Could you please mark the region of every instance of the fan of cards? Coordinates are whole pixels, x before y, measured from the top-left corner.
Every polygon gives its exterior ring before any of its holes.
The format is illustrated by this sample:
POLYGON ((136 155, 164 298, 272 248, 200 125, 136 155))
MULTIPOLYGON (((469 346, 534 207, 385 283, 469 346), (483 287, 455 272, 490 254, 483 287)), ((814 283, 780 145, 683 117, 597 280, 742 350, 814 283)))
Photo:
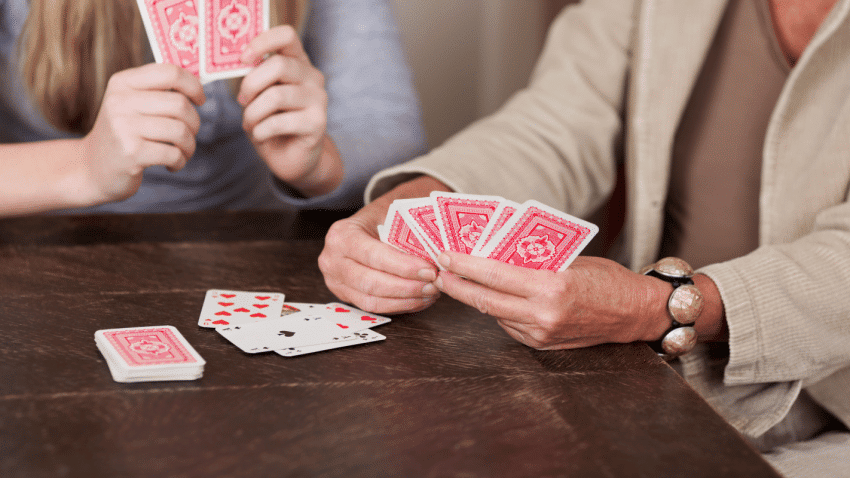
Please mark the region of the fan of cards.
POLYGON ((183 67, 200 77, 202 82, 244 76, 252 67, 240 63, 240 57, 250 41, 259 33, 269 28, 269 0, 137 0, 142 17, 155 59, 160 63, 169 63, 183 67))
POLYGON ((403 251, 430 261, 442 269, 436 259, 442 251, 448 250, 497 260, 522 267, 556 272, 565 270, 598 231, 597 226, 532 200, 520 204, 500 197, 439 192, 432 192, 430 197, 397 200, 392 203, 383 225, 378 226, 380 240, 403 251))
POLYGON ((198 323, 200 327, 215 328, 217 332, 246 353, 275 352, 282 356, 290 357, 386 339, 381 335, 369 329, 390 322, 390 318, 368 313, 342 303, 317 304, 284 302, 284 294, 278 293, 219 290, 208 290, 206 295, 198 323))

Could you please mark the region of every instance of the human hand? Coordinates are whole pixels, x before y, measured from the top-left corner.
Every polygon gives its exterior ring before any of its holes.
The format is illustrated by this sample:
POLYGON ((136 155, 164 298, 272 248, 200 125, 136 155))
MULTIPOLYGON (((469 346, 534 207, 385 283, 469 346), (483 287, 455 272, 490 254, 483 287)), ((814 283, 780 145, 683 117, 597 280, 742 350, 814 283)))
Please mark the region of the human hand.
POLYGON ((640 340, 657 340, 670 325, 666 309, 666 302, 672 289, 669 283, 632 272, 613 261, 596 257, 579 257, 563 272, 538 271, 487 259, 446 251, 438 258, 446 270, 440 272, 435 284, 439 290, 485 313, 496 317, 499 324, 508 334, 520 342, 537 349, 554 349, 577 348, 612 342, 625 343, 640 340))
POLYGON ((380 241, 377 235, 377 225, 383 222, 387 209, 385 201, 370 203, 354 215, 333 224, 327 234, 324 248, 319 258, 319 266, 324 275, 327 286, 337 297, 362 309, 376 313, 395 313, 414 312, 427 308, 441 295, 432 283, 436 278, 436 267, 423 259, 404 253, 380 241))
POLYGON ((342 165, 332 141, 326 136, 327 113, 327 99, 323 74, 311 64, 296 32, 291 26, 282 25, 263 32, 252 40, 242 58, 243 63, 252 64, 267 56, 259 65, 246 75, 241 84, 237 99, 244 108, 243 127, 253 142, 258 152, 278 178, 309 195, 328 192, 337 186, 342 177, 342 165), (323 153, 329 154, 331 158, 323 157, 323 153))
POLYGON ((205 100, 203 88, 198 79, 186 70, 169 64, 149 64, 115 73, 109 80, 99 112, 91 131, 82 140, 86 162, 84 178, 86 202, 93 204, 126 199, 138 191, 144 169, 153 165, 164 165, 171 171, 181 170, 196 149, 195 137, 200 127, 200 118, 193 105, 201 105, 205 100))

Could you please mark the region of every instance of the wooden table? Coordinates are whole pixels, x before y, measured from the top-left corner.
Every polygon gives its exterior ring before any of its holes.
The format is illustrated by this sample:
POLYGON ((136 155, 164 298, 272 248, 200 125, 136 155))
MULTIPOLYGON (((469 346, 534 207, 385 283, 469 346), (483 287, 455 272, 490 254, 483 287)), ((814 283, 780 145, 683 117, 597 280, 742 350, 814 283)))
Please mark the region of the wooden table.
POLYGON ((324 284, 316 263, 327 218, 281 213, 208 213, 200 214, 6 219, 0 225, 0 477, 203 477, 364 476, 373 477, 628 476, 664 477, 779 476, 670 368, 642 344, 600 346, 576 351, 535 351, 512 340, 487 316, 446 297, 424 312, 401 316, 376 330, 387 337, 386 341, 293 358, 270 354, 246 355, 213 331, 196 326, 205 291, 211 288, 284 292, 290 301, 323 303, 335 300, 324 284), (92 337, 97 329, 146 325, 175 325, 207 361, 204 377, 196 382, 114 383, 92 337))

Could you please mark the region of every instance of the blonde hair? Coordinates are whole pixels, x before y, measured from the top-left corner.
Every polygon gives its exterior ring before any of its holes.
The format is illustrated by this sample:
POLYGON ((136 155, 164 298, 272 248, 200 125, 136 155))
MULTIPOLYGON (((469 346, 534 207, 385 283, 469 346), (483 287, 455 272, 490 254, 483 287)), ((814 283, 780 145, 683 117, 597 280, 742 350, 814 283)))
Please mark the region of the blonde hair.
MULTIPOLYGON (((61 130, 81 134, 87 133, 94 124, 109 79, 114 73, 144 64, 149 55, 148 42, 136 1, 130 0, 31 0, 29 13, 20 38, 21 77, 28 88, 34 103, 52 125, 61 130)), ((307 0, 270 0, 271 25, 290 24, 300 31, 305 16, 307 0)))

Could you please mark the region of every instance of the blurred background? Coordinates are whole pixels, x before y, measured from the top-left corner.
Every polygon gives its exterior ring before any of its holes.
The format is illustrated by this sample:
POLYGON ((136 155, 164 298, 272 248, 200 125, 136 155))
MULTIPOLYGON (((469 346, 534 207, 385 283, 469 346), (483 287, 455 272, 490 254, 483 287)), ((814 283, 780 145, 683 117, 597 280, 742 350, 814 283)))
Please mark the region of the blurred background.
POLYGON ((564 6, 578 0, 392 0, 409 60, 413 69, 422 104, 426 131, 430 147, 437 146, 450 136, 474 120, 495 111, 511 94, 525 85, 542 46, 547 27, 555 16, 564 6))
MULTIPOLYGON (((435 147, 476 119, 494 112, 516 91, 525 86, 542 47, 548 27, 557 14, 566 6, 580 0, 392 0, 409 61, 413 70, 422 105, 425 127, 430 147, 435 147)), ((625 192, 621 170, 618 184, 610 201, 598 211, 586 219, 600 226, 600 232, 584 251, 586 255, 605 255, 612 245, 623 223, 625 192)))

